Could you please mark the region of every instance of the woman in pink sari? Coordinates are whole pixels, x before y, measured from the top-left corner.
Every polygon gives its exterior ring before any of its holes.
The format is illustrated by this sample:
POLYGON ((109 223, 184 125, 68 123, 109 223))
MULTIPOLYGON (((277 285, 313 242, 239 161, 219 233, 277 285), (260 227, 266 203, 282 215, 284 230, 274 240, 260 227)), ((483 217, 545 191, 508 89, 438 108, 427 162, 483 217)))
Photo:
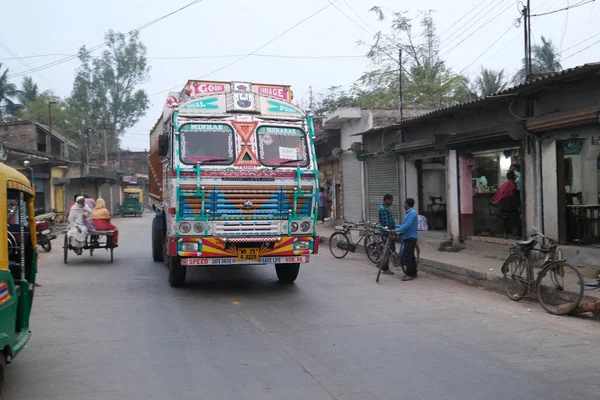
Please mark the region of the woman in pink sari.
POLYGON ((92 212, 92 221, 96 229, 100 231, 114 231, 113 239, 113 243, 116 247, 118 244, 118 229, 115 225, 111 223, 111 216, 109 211, 107 210, 106 205, 104 200, 100 198, 96 202, 95 208, 92 212))

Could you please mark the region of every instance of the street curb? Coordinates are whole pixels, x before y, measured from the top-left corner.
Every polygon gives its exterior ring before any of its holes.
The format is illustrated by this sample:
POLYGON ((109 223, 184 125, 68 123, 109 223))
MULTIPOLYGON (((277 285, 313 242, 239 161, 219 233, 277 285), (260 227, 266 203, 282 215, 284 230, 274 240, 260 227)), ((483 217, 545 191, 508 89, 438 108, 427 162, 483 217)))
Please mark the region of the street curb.
MULTIPOLYGON (((473 286, 481 287, 500 292, 504 290, 503 282, 502 278, 492 274, 484 273, 459 266, 428 259, 421 256, 419 264, 419 270, 441 277, 453 280, 473 286)), ((320 236, 320 244, 328 245, 329 241, 329 237, 320 236)), ((362 244, 357 247, 357 252, 364 253, 364 247, 362 244)))

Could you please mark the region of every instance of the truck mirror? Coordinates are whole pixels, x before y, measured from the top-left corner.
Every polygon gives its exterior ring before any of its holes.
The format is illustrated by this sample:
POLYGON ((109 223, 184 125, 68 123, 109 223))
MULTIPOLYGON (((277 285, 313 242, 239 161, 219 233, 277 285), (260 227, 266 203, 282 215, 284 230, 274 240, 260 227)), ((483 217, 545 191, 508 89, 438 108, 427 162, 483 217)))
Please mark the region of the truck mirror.
POLYGON ((162 157, 166 157, 168 155, 169 147, 169 139, 168 135, 160 135, 158 141, 158 155, 162 157))

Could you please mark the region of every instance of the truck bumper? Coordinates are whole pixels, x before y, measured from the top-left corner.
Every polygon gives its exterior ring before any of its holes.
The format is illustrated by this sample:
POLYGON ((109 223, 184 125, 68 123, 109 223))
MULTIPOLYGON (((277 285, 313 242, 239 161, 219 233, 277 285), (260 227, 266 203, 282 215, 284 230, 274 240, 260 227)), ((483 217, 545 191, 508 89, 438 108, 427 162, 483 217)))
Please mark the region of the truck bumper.
MULTIPOLYGON (((168 250, 169 256, 178 256, 182 258, 182 263, 184 258, 219 259, 235 259, 240 261, 244 258, 241 249, 253 248, 253 262, 258 264, 267 263, 275 263, 272 258, 278 258, 277 263, 283 258, 289 258, 296 261, 281 261, 285 262, 308 262, 309 255, 318 253, 318 236, 284 236, 273 238, 228 238, 206 237, 168 237, 168 250), (265 262, 259 261, 263 259, 267 260, 265 262), (305 255, 306 259, 301 259, 305 255)), ((201 265, 215 265, 206 263, 201 265)))

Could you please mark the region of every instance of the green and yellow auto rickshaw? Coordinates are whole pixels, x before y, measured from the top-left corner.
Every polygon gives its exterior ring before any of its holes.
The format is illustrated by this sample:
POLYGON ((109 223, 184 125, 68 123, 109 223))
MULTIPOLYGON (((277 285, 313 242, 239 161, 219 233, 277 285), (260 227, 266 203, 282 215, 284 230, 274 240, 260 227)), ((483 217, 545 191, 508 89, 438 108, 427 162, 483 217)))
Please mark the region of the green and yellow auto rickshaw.
POLYGON ((122 216, 131 215, 141 217, 143 212, 143 190, 136 188, 128 188, 123 190, 123 200, 121 208, 121 212, 122 216))
POLYGON ((4 388, 6 362, 11 362, 18 353, 24 349, 30 336, 29 323, 35 287, 35 281, 37 269, 37 249, 34 215, 34 201, 35 191, 31 181, 33 181, 33 170, 31 170, 31 180, 27 179, 22 173, 0 162, 0 207, 8 211, 0 213, 0 349, 0 398, 4 388))

